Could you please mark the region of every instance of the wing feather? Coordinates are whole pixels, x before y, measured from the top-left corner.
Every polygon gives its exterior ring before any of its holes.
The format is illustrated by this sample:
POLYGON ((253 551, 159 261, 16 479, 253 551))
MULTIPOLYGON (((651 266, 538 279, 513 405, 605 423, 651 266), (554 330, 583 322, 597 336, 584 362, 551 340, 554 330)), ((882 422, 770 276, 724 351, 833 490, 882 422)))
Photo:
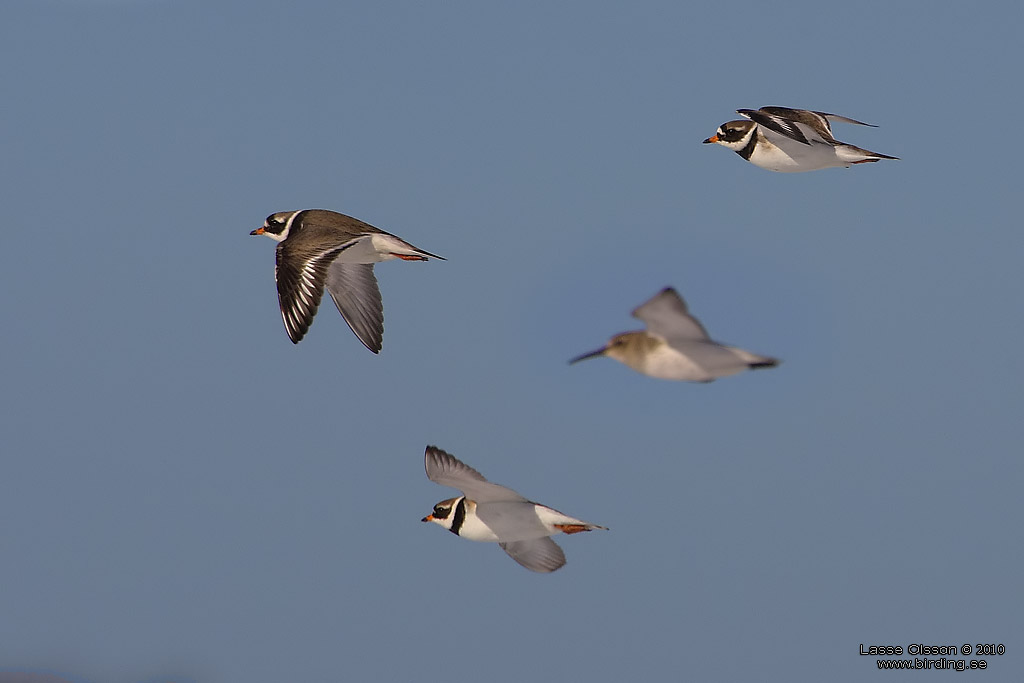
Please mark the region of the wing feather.
POLYGON ((563 551, 549 536, 535 539, 499 543, 499 545, 511 558, 524 567, 534 572, 547 573, 553 572, 565 565, 566 561, 563 551))
POLYGON ((323 292, 325 280, 331 263, 346 246, 337 247, 308 255, 295 255, 286 241, 279 244, 276 251, 276 262, 275 275, 279 298, 279 305, 286 330, 292 342, 297 344, 307 332, 317 311, 323 292))
POLYGON ((864 122, 847 117, 824 112, 813 112, 831 122, 839 122, 870 127, 878 127, 877 125, 864 122))
POLYGON ((811 144, 801 128, 795 121, 773 114, 767 113, 763 110, 739 109, 738 113, 753 121, 764 128, 791 140, 807 145, 811 144))
POLYGON ((632 315, 644 322, 651 333, 661 336, 668 340, 701 341, 709 340, 709 336, 701 323, 690 314, 684 301, 674 288, 668 286, 649 300, 633 310, 632 315))
POLYGON ((326 287, 341 315, 357 337, 371 352, 378 353, 382 347, 383 331, 383 311, 381 295, 373 270, 373 263, 346 263, 336 260, 329 267, 326 277, 326 287))
POLYGON ((480 473, 448 453, 434 446, 427 446, 425 453, 425 467, 427 478, 441 485, 460 490, 468 498, 479 503, 506 501, 527 502, 527 499, 510 489, 487 481, 480 473))

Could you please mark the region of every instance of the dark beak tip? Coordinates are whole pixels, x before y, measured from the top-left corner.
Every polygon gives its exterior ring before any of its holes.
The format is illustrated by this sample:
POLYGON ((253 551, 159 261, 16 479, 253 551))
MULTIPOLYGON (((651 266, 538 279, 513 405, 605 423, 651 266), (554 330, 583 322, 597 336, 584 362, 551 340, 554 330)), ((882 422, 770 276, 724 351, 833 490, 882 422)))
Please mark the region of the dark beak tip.
POLYGON ((251 236, 260 234, 256 231, 258 230, 254 230, 249 233, 251 236))
POLYGON ((603 348, 594 351, 583 354, 572 359, 567 362, 571 365, 584 360, 602 355, 608 349, 603 348))
POLYGON ((703 141, 703 144, 708 144, 712 143, 712 139, 708 138, 703 141))
POLYGON ((428 522, 429 520, 425 517, 421 519, 421 522, 428 522))

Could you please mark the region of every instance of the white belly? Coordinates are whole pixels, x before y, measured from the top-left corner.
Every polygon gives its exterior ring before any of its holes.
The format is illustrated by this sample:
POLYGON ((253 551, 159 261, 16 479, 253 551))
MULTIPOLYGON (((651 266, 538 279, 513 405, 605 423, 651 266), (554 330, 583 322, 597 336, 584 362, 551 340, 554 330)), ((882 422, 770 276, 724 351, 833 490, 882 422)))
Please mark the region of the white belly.
POLYGON ((665 343, 656 347, 642 357, 641 363, 634 369, 647 375, 662 379, 688 381, 707 381, 714 378, 701 367, 687 357, 665 343))
POLYGON ((778 145, 761 138, 748 161, 764 169, 779 172, 802 172, 834 167, 847 167, 851 164, 837 157, 834 146, 824 144, 805 145, 796 141, 782 142, 778 145))

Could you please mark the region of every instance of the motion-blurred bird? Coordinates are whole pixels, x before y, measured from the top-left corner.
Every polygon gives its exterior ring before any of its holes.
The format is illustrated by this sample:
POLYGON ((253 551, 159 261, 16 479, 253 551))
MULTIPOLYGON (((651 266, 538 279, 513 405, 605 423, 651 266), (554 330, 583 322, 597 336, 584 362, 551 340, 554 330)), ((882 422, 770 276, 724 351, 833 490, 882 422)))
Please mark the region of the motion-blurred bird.
POLYGON ((311 209, 276 213, 268 217, 262 227, 252 231, 250 235, 266 235, 277 242, 275 275, 282 317, 290 340, 297 344, 307 332, 317 311, 325 286, 346 322, 363 344, 375 354, 381 350, 383 333, 383 310, 380 292, 373 271, 373 263, 394 259, 424 261, 430 258, 444 259, 416 247, 393 235, 352 217, 327 210, 311 209))
POLYGON ((888 159, 895 160, 899 158, 873 152, 838 141, 833 136, 829 121, 876 127, 870 124, 834 114, 782 107, 763 107, 757 110, 741 109, 736 112, 751 120, 737 120, 722 124, 714 135, 706 139, 703 143, 716 143, 734 151, 748 161, 764 169, 780 172, 802 172, 834 167, 842 167, 888 159))
POLYGON ((532 502, 510 489, 487 481, 480 473, 444 451, 429 445, 425 452, 425 466, 427 477, 436 483, 460 490, 464 495, 442 501, 435 505, 431 514, 423 518, 422 522, 433 522, 464 538, 477 541, 496 542, 515 561, 530 570, 545 573, 555 571, 566 563, 562 549, 549 537, 560 532, 568 534, 607 528, 570 517, 547 506, 532 502))
POLYGON ((619 361, 633 369, 649 376, 664 379, 703 382, 710 382, 717 378, 734 374, 746 369, 773 367, 779 364, 778 360, 712 341, 699 321, 689 313, 684 301, 673 288, 668 287, 632 311, 632 315, 646 324, 646 331, 632 331, 615 335, 605 347, 579 356, 571 360, 570 364, 592 357, 604 355, 619 361))

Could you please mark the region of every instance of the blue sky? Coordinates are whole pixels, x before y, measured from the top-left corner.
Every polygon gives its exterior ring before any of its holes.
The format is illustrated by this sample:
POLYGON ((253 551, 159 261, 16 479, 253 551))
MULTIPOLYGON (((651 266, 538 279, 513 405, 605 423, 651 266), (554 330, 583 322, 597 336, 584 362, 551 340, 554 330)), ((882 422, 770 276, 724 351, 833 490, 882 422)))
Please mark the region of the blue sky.
POLYGON ((0 478, 0 671, 43 671, 90 683, 318 680, 546 680, 857 681, 906 675, 878 671, 858 645, 1005 643, 1007 655, 989 658, 985 681, 1016 681, 1020 669, 1022 285, 1016 112, 1021 110, 1019 4, 943 8, 930 3, 518 3, 13 1, 4 5, 0 52, 5 68, 0 193, 8 220, 0 280, 3 474, 0 478), (449 260, 377 266, 386 315, 383 353, 369 354, 327 302, 302 344, 289 343, 276 307, 273 242, 248 236, 272 211, 329 207, 365 220, 449 260), (456 494, 425 479, 421 457, 427 443, 446 449, 497 482, 611 530, 561 538, 569 563, 551 576, 528 573, 493 546, 465 541, 419 521, 435 502, 456 494), (567 360, 638 324, 628 312, 667 284, 677 288, 716 339, 784 360, 782 366, 702 385, 654 381, 604 358, 568 367, 567 360), (835 127, 838 138, 903 160, 797 175, 768 173, 703 140, 740 107, 808 106, 880 125, 835 127))

